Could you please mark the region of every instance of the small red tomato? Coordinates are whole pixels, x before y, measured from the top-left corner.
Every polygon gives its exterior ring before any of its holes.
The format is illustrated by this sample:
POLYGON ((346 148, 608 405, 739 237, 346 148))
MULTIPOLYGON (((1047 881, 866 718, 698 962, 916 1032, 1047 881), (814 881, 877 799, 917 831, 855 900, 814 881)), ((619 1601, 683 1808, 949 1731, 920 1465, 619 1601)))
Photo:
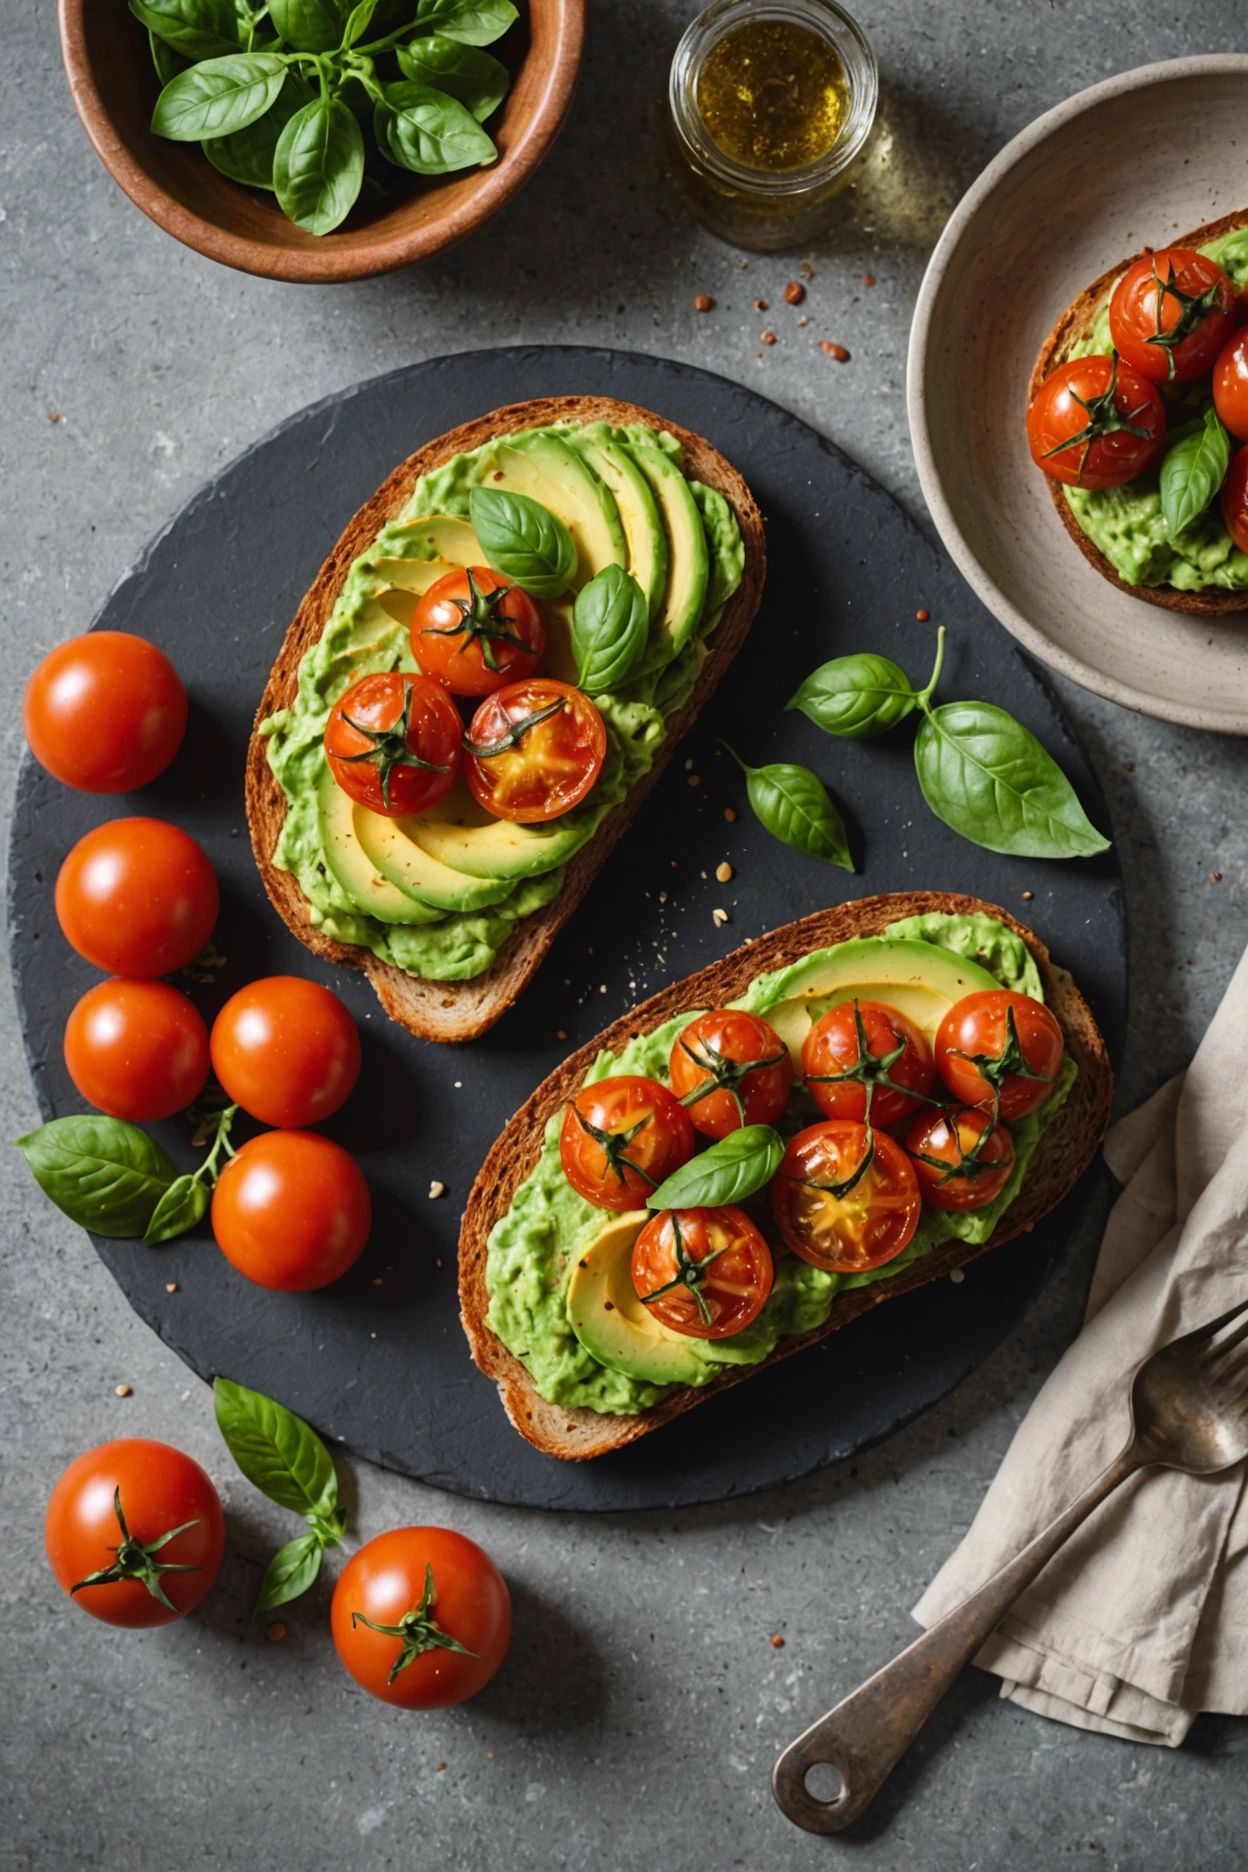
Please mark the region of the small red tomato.
POLYGON ((548 678, 533 678, 496 691, 475 711, 466 741, 465 777, 479 805, 496 816, 519 823, 544 822, 563 815, 585 798, 601 772, 608 746, 603 718, 593 702, 574 686, 548 678))
POLYGON ((219 895, 214 870, 202 848, 180 828, 155 818, 137 817, 113 820, 85 834, 72 848, 60 868, 55 890, 56 915, 66 939, 89 963, 114 975, 153 977, 173 972, 190 962, 205 946, 218 919, 219 895))
POLYGON ((1152 382, 1186 382, 1210 369, 1234 328, 1235 290, 1225 273, 1209 258, 1195 250, 1176 247, 1148 252, 1130 267, 1114 289, 1109 308, 1110 337, 1123 360, 1152 382))
POLYGON ((170 660, 155 645, 126 632, 98 630, 71 639, 51 651, 34 670, 26 689, 23 710, 25 733, 36 760, 57 779, 77 790, 106 795, 146 786, 170 764, 182 741, 189 712, 185 690, 170 660))
POLYGON ((1165 406, 1154 386, 1122 360, 1095 355, 1061 364, 1046 378, 1030 404, 1025 419, 1032 461, 1053 478, 1063 483, 1094 490, 1123 485, 1156 463, 1163 452, 1166 427, 1165 406))
POLYGON ((454 1531, 433 1527, 406 1527, 374 1537, 349 1560, 336 1585, 331 1604, 331 1631, 339 1657, 349 1674, 374 1697, 402 1708, 427 1710, 456 1706, 478 1693, 496 1673, 508 1650, 512 1626, 511 1602, 506 1584, 494 1561, 475 1542, 454 1531))
POLYGON ((671 1092, 658 1081, 640 1075, 621 1075, 588 1084, 565 1107, 560 1140, 561 1163, 565 1176, 579 1195, 596 1206, 620 1212, 645 1207, 651 1193, 694 1155, 695 1141, 691 1118, 671 1092))
POLYGON ((741 1209, 732 1206, 660 1211, 638 1234, 632 1251, 631 1276, 639 1298, 662 1324, 685 1336, 716 1341, 740 1333, 762 1310, 773 1285, 772 1255, 762 1234, 741 1209))
POLYGON ((1006 990, 984 990, 967 995, 948 1010, 936 1034, 935 1055, 938 1072, 958 1102, 991 1111, 999 1094, 998 1116, 1009 1123, 1038 1108, 1047 1098, 1063 1062, 1064 1042, 1061 1027, 1047 1006, 1032 997, 1006 990))
POLYGON ((1016 1159, 1013 1141, 1005 1126, 985 1112, 968 1106, 920 1114, 904 1140, 925 1202, 943 1211, 968 1211, 982 1208, 995 1199, 1006 1185, 1016 1159))
POLYGON ((773 1215, 787 1246, 811 1265, 834 1272, 853 1273, 871 1270, 894 1259, 911 1240, 920 1219, 922 1203, 915 1170, 901 1146, 887 1133, 850 1120, 833 1119, 811 1126, 791 1139, 772 1185, 773 1215))
POLYGON ((673 1092, 688 1112, 695 1128, 704 1135, 718 1140, 745 1125, 775 1124, 785 1109, 794 1074, 787 1047, 767 1022, 752 1014, 734 1010, 716 1010, 699 1016, 683 1030, 671 1051, 669 1074, 673 1092))
POLYGON ((294 976, 273 976, 249 984, 229 999, 219 1012, 211 1033, 211 1065, 226 1094, 253 1117, 270 1126, 302 1128, 322 1121, 341 1107, 357 1082, 361 1061, 360 1039, 354 1021, 338 997, 322 985, 294 976))
POLYGON ((445 688, 425 676, 395 672, 368 675, 353 683, 331 710, 324 737, 328 765, 338 785, 355 801, 382 815, 418 814, 444 797, 458 776, 462 761, 460 717, 445 688))
POLYGON ((81 1095, 97 1109, 129 1122, 149 1122, 167 1118, 191 1105, 203 1087, 209 1070, 208 1034, 202 1017, 186 996, 161 980, 115 978, 88 990, 71 1012, 64 1034, 64 1057, 69 1074, 81 1095))
POLYGON ((1232 458, 1221 490, 1220 503, 1223 517, 1234 543, 1241 551, 1248 552, 1248 447, 1238 449, 1232 458))
POLYGON ((1248 441, 1248 329, 1241 329, 1228 340, 1214 366, 1212 382, 1214 405, 1219 418, 1232 435, 1241 441, 1248 441))
POLYGON ((889 1125, 911 1114, 932 1087, 935 1071, 931 1050, 921 1030, 900 1010, 879 1002, 853 1000, 829 1009, 813 1026, 803 1045, 803 1078, 817 1105, 830 1117, 889 1125))
POLYGON ((215 1582, 224 1551, 225 1525, 219 1500, 209 1477, 189 1456, 162 1442, 140 1437, 107 1442, 83 1454, 66 1469, 52 1492, 44 1525, 48 1557, 59 1583, 89 1615, 113 1625, 145 1630, 172 1623, 197 1606, 215 1582))
POLYGON ((371 1201, 363 1173, 345 1150, 317 1132, 278 1129, 246 1142, 228 1162, 217 1183, 212 1199, 211 1220, 216 1241, 234 1268, 258 1285, 279 1292, 305 1292, 326 1286, 349 1270, 366 1244, 371 1224, 371 1201))
POLYGON ((446 573, 419 599, 411 627, 411 649, 421 670, 454 694, 471 697, 488 695, 508 684, 534 674, 545 648, 546 634, 541 607, 533 597, 484 566, 446 573))

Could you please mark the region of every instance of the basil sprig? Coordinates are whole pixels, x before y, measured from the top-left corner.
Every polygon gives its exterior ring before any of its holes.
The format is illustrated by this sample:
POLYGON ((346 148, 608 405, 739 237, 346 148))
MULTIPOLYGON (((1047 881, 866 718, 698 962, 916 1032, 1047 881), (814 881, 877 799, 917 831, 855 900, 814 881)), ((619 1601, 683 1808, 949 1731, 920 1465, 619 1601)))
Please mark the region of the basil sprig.
POLYGON ((882 733, 901 722, 915 707, 918 699, 902 669, 887 657, 872 653, 859 653, 830 661, 809 675, 786 705, 786 710, 798 710, 826 732, 848 738, 868 738, 882 733))
POLYGON ((760 1124, 738 1128, 672 1173, 647 1199, 651 1210, 709 1207, 741 1203, 769 1183, 779 1167, 785 1148, 779 1133, 769 1125, 760 1124))
POLYGON ((526 495, 490 488, 476 487, 469 497, 471 524, 490 568, 538 599, 557 599, 565 594, 577 569, 577 551, 568 529, 558 517, 538 501, 526 495))
POLYGON ((233 1154, 228 1139, 237 1105, 231 1105, 206 1119, 214 1140, 205 1160, 194 1173, 179 1174, 164 1149, 137 1126, 103 1114, 77 1115, 54 1120, 15 1141, 41 1189, 66 1216, 92 1232, 114 1240, 142 1238, 147 1245, 156 1245, 192 1230, 207 1211, 221 1153, 233 1154))
POLYGON ((218 1427, 239 1469, 251 1483, 278 1505, 304 1517, 309 1530, 284 1545, 271 1560, 262 1580, 253 1618, 289 1602, 309 1589, 319 1574, 324 1550, 340 1544, 346 1529, 346 1513, 338 1504, 338 1478, 328 1448, 310 1427, 279 1402, 218 1376, 214 1381, 214 1404, 218 1427))
POLYGON ((488 118, 505 97, 509 83, 507 68, 489 53, 440 34, 395 47, 396 57, 405 78, 444 93, 464 105, 480 123, 488 118))
POLYGON ((1160 502, 1167 538, 1172 541, 1202 515, 1222 485, 1230 462, 1231 446, 1229 433, 1219 419, 1215 408, 1211 406, 1194 432, 1182 435, 1167 452, 1160 469, 1160 502))
POLYGON ((769 832, 791 848, 852 873, 854 869, 842 817, 819 778, 803 766, 779 762, 752 769, 727 743, 721 743, 746 775, 747 797, 757 818, 769 832))
POLYGON ((635 578, 615 564, 609 564, 584 586, 575 599, 570 637, 581 689, 591 695, 609 692, 627 681, 643 658, 649 634, 649 612, 647 600, 635 578))

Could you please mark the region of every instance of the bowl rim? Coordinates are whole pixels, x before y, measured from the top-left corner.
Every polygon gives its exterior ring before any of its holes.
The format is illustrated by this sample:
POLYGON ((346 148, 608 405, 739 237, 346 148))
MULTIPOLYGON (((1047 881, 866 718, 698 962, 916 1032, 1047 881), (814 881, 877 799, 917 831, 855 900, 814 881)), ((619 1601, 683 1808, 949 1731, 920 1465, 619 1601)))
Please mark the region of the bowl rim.
POLYGON ((926 370, 932 321, 945 276, 957 250, 981 207, 1017 163, 1069 122, 1126 93, 1174 81, 1209 75, 1248 75, 1248 53, 1209 53, 1150 63, 1116 75, 1072 95, 1032 121, 1003 147, 965 192, 945 226, 929 260, 916 300, 907 353, 906 390, 908 421, 920 487, 942 542, 976 594, 1027 650, 1062 675, 1103 698, 1154 718, 1207 731, 1248 736, 1248 713, 1178 703, 1115 678, 1090 665, 1055 642, 1019 610, 994 581, 968 545, 943 490, 926 418, 926 370))
POLYGON ((95 153, 118 186, 147 217, 183 244, 216 261, 252 275, 294 283, 331 283, 372 277, 414 265, 464 239, 519 191, 544 159, 563 124, 574 97, 584 52, 587 0, 553 0, 561 15, 555 46, 533 114, 516 142, 493 167, 481 171, 481 187, 439 222, 349 247, 325 246, 322 250, 281 247, 222 229, 176 200, 121 142, 95 83, 86 50, 84 14, 97 0, 58 0, 58 24, 62 55, 74 107, 95 153))

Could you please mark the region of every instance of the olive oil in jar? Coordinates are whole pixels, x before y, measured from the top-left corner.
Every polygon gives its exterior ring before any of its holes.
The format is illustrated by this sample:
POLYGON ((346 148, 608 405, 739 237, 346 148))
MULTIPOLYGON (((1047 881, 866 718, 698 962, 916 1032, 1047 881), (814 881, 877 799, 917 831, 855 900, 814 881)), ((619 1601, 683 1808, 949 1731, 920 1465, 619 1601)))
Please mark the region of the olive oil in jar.
POLYGON ((730 30, 710 48, 695 83, 697 105, 710 138, 726 155, 748 168, 770 173, 792 171, 818 161, 832 149, 849 113, 849 89, 844 65, 832 45, 817 33, 790 18, 754 19, 730 30))

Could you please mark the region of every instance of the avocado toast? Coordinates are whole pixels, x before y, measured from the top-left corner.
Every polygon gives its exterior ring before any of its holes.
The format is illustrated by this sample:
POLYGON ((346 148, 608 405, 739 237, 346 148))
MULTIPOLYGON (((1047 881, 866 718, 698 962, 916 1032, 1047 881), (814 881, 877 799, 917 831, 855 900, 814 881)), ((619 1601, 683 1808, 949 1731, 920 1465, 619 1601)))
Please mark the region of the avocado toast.
MULTIPOLYGON (((459 1042, 482 1034, 518 997, 742 643, 758 606, 766 567, 761 516, 742 478, 707 441, 637 407, 609 399, 564 397, 508 406, 439 438, 402 463, 351 521, 302 604, 288 632, 257 712, 247 765, 247 812, 256 860, 270 898, 292 931, 318 956, 366 971, 387 1013, 422 1038, 459 1042), (567 520, 579 554, 574 587, 611 562, 626 567, 645 595, 651 618, 644 659, 618 694, 594 696, 609 730, 608 764, 585 803, 544 827, 489 820, 458 786, 442 806, 411 823, 361 820, 328 778, 321 737, 331 704, 358 673, 413 665, 405 642, 413 608, 433 576, 481 557, 467 517, 471 489, 502 483, 567 520)), ((548 668, 575 681, 568 650, 568 603, 548 605, 548 668)))
POLYGON ((497 1384, 508 1415, 525 1438, 550 1455, 579 1460, 621 1447, 773 1360, 815 1342, 876 1304, 941 1276, 1030 1228, 1065 1196, 1094 1156, 1109 1115, 1113 1081, 1104 1044, 1083 997, 1036 937, 1002 909, 964 896, 926 892, 877 897, 840 905, 767 933, 621 1017, 541 1084, 496 1140, 471 1191, 461 1230, 459 1268, 461 1315, 475 1361, 497 1384), (895 978, 899 1000, 920 986, 934 1014, 988 981, 1043 999, 1060 1026, 1065 1045, 1064 1071, 1044 1109, 1016 1129, 1019 1171, 996 1204, 968 1220, 928 1214, 906 1252, 872 1274, 820 1280, 792 1256, 780 1262, 768 1304, 739 1341, 700 1342, 665 1384, 647 1354, 648 1382, 637 1382, 617 1359, 610 1368, 590 1353, 571 1283, 593 1278, 594 1246, 629 1218, 594 1211, 558 1181, 561 1113, 585 1084, 613 1071, 661 1075, 673 1032, 700 1009, 744 1005, 766 1014, 791 1050, 800 1044, 801 1019, 782 1009, 800 1010, 814 963, 821 995, 840 972, 842 1000, 862 973, 864 995, 895 978))

